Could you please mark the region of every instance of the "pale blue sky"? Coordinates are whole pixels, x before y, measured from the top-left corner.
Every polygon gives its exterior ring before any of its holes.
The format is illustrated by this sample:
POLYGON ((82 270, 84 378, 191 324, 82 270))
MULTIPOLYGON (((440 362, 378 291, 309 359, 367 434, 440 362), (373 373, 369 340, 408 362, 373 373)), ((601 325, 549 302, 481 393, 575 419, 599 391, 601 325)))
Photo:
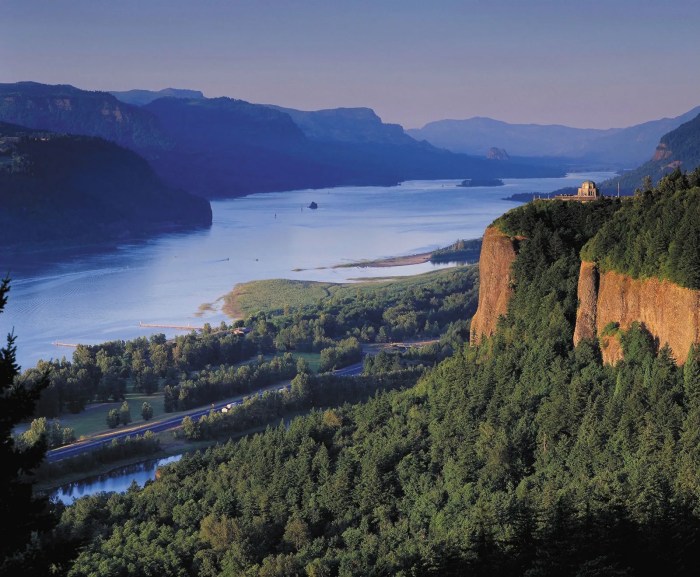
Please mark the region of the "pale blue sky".
POLYGON ((0 83, 24 80, 71 84, 86 89, 113 90, 174 87, 200 89, 208 96, 225 96, 310 110, 346 106, 371 106, 384 120, 415 128, 435 119, 486 116, 510 122, 557 123, 583 127, 625 126, 665 116, 676 116, 700 104, 700 0, 344 0, 0 0, 0 83))

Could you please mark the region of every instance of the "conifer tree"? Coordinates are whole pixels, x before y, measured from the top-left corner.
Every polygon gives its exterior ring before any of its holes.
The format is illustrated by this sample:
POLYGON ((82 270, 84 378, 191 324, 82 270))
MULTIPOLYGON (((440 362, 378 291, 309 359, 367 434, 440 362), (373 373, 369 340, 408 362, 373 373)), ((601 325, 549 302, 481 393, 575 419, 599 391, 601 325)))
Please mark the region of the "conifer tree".
MULTIPOLYGON (((35 405, 42 391, 49 384, 46 376, 31 385, 14 383, 20 369, 16 362, 15 336, 10 332, 5 346, 0 349, 0 532, 0 574, 13 571, 23 566, 23 554, 35 533, 50 528, 51 522, 47 499, 34 497, 31 479, 32 473, 44 458, 47 446, 46 440, 43 436, 35 443, 26 447, 18 447, 13 436, 13 428, 20 422, 32 416, 35 405)), ((0 313, 4 310, 10 285, 6 277, 0 283, 0 313)))

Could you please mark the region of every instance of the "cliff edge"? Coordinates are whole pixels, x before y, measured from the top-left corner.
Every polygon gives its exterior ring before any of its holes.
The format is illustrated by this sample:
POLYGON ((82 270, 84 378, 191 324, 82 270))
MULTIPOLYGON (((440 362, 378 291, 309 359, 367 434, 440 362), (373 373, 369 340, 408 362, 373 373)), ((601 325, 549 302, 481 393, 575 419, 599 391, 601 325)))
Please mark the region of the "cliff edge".
POLYGON ((622 358, 620 348, 613 337, 603 336, 604 329, 613 322, 623 330, 627 330, 634 321, 641 322, 655 338, 660 346, 668 344, 678 364, 684 364, 691 345, 700 341, 700 290, 685 288, 665 280, 655 278, 637 279, 613 271, 599 272, 596 263, 584 261, 581 265, 578 286, 578 306, 574 340, 575 345, 585 338, 603 337, 602 355, 605 363, 614 364, 622 358))
POLYGON ((482 338, 491 336, 495 331, 499 316, 506 315, 509 301, 513 292, 511 271, 511 267, 517 255, 516 247, 513 239, 493 226, 489 226, 484 234, 479 262, 479 276, 480 280, 478 308, 471 322, 470 335, 470 343, 474 345, 479 343, 482 338))

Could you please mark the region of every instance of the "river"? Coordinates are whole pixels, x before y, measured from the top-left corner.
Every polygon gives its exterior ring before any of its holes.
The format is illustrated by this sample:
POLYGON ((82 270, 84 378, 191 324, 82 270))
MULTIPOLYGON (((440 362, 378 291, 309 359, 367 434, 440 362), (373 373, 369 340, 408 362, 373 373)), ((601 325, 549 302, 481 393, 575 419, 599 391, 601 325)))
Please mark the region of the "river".
POLYGON ((217 324, 225 318, 218 305, 198 316, 198 308, 204 303, 214 303, 237 283, 259 279, 282 278, 342 282, 356 278, 414 274, 436 268, 430 264, 388 268, 320 268, 363 260, 420 253, 448 245, 458 239, 480 238, 488 224, 517 203, 501 200, 515 193, 547 193, 565 186, 578 186, 584 179, 605 180, 611 173, 580 173, 552 179, 505 179, 505 186, 489 188, 458 188, 458 181, 410 181, 396 187, 351 187, 258 194, 235 199, 212 202, 213 224, 208 230, 163 235, 142 244, 125 244, 103 253, 88 252, 56 261, 27 256, 17 261, 0 263, 0 268, 13 277, 6 311, 0 317, 0 332, 4 334, 13 329, 17 337, 19 363, 26 369, 41 359, 71 357, 71 349, 54 346, 54 342, 91 344, 164 332, 170 336, 176 331, 140 328, 138 323, 197 326, 205 322, 217 324), (312 201, 318 204, 317 211, 307 208, 312 201))

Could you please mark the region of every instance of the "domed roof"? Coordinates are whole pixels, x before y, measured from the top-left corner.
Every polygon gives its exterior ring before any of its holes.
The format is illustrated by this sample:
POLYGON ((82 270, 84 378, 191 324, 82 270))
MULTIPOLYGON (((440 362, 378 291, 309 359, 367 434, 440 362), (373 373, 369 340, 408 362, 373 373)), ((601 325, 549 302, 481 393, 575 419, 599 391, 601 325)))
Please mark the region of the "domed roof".
POLYGON ((595 182, 590 180, 587 180, 582 183, 581 188, 585 189, 596 188, 596 186, 595 182))

